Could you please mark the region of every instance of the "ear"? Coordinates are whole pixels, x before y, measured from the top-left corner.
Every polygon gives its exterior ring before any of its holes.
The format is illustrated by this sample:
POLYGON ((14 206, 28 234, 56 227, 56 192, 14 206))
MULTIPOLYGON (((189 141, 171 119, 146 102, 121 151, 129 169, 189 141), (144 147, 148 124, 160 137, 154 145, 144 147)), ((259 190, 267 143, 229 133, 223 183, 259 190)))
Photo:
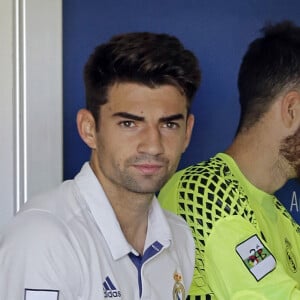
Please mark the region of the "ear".
POLYGON ((96 149, 96 126, 94 118, 90 111, 86 109, 82 109, 78 111, 77 116, 77 121, 76 119, 78 132, 83 141, 92 149, 96 149))
POLYGON ((300 93, 297 91, 289 91, 284 97, 282 101, 281 110, 282 119, 284 123, 284 124, 287 128, 291 128, 293 127, 297 128, 299 127, 300 119, 300 93))
POLYGON ((183 152, 185 151, 189 144, 191 139, 193 129, 194 125, 194 116, 193 114, 189 114, 187 118, 187 122, 186 133, 184 147, 183 152))

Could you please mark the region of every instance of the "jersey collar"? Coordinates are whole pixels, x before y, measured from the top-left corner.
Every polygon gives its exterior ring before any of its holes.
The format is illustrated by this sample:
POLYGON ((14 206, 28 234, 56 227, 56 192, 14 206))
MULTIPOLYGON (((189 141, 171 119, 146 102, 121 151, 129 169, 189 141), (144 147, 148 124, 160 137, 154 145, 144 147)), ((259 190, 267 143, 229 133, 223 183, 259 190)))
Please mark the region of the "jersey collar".
MULTIPOLYGON (((81 194, 89 209, 109 248, 113 258, 116 260, 126 255, 131 252, 136 253, 132 247, 127 241, 121 229, 115 214, 105 194, 101 185, 92 170, 88 162, 86 162, 75 178, 75 182, 79 189, 81 194)), ((154 243, 159 242, 165 248, 170 245, 172 238, 172 234, 164 213, 155 197, 154 196, 150 209, 148 217, 148 226, 145 246, 145 250, 154 243)))

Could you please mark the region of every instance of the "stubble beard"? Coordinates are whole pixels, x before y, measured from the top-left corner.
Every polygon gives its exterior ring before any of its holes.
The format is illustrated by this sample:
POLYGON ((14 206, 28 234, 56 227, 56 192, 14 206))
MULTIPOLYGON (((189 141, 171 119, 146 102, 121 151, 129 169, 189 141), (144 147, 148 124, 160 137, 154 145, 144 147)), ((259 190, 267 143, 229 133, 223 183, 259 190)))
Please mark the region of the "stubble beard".
POLYGON ((299 127, 294 134, 291 135, 287 137, 283 140, 281 144, 280 153, 290 164, 295 171, 296 175, 295 177, 300 183, 300 127, 299 127))
POLYGON ((164 169, 168 169, 169 161, 164 158, 158 158, 148 157, 147 155, 143 155, 139 157, 134 157, 127 159, 124 165, 124 169, 122 170, 118 167, 118 177, 115 182, 121 186, 129 191, 134 193, 145 194, 153 194, 159 191, 162 187, 165 184, 172 174, 172 170, 166 171, 162 173, 150 175, 137 175, 134 170, 132 173, 133 165, 137 164, 150 161, 151 162, 157 162, 162 164, 164 169))
POLYGON ((128 190, 129 191, 134 193, 145 194, 153 194, 159 191, 164 184, 165 184, 169 177, 169 176, 154 178, 153 179, 154 175, 144 175, 142 176, 144 177, 139 180, 136 179, 127 172, 124 172, 121 177, 122 186, 128 190))

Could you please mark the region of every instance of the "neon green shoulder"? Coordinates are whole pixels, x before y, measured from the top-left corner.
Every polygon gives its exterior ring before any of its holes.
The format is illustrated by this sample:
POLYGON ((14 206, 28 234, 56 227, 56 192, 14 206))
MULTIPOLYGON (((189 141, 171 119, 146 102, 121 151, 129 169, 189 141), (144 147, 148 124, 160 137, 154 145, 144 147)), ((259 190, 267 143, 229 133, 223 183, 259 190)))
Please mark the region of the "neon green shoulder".
POLYGON ((177 206, 178 200, 178 185, 180 184, 180 180, 182 176, 182 175, 185 171, 185 169, 184 169, 175 173, 163 187, 159 193, 158 198, 158 199, 160 203, 163 208, 176 214, 177 214, 177 210, 178 204, 177 206))

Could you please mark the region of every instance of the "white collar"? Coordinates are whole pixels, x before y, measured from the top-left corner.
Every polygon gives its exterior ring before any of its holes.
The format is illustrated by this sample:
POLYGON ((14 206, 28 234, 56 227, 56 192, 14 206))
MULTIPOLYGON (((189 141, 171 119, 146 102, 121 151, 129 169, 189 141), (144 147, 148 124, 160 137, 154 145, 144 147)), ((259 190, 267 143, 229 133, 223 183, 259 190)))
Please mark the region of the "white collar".
MULTIPOLYGON (((131 245, 127 241, 121 229, 118 221, 109 201, 106 196, 101 185, 92 170, 88 162, 86 162, 83 166, 81 170, 76 176, 74 180, 78 187, 83 198, 87 204, 94 219, 106 241, 113 258, 116 260, 126 255, 131 252, 135 252, 131 245)), ((171 230, 165 215, 156 198, 154 197, 149 211, 147 235, 145 245, 145 249, 157 241, 165 247, 170 245, 172 238, 171 230)))

